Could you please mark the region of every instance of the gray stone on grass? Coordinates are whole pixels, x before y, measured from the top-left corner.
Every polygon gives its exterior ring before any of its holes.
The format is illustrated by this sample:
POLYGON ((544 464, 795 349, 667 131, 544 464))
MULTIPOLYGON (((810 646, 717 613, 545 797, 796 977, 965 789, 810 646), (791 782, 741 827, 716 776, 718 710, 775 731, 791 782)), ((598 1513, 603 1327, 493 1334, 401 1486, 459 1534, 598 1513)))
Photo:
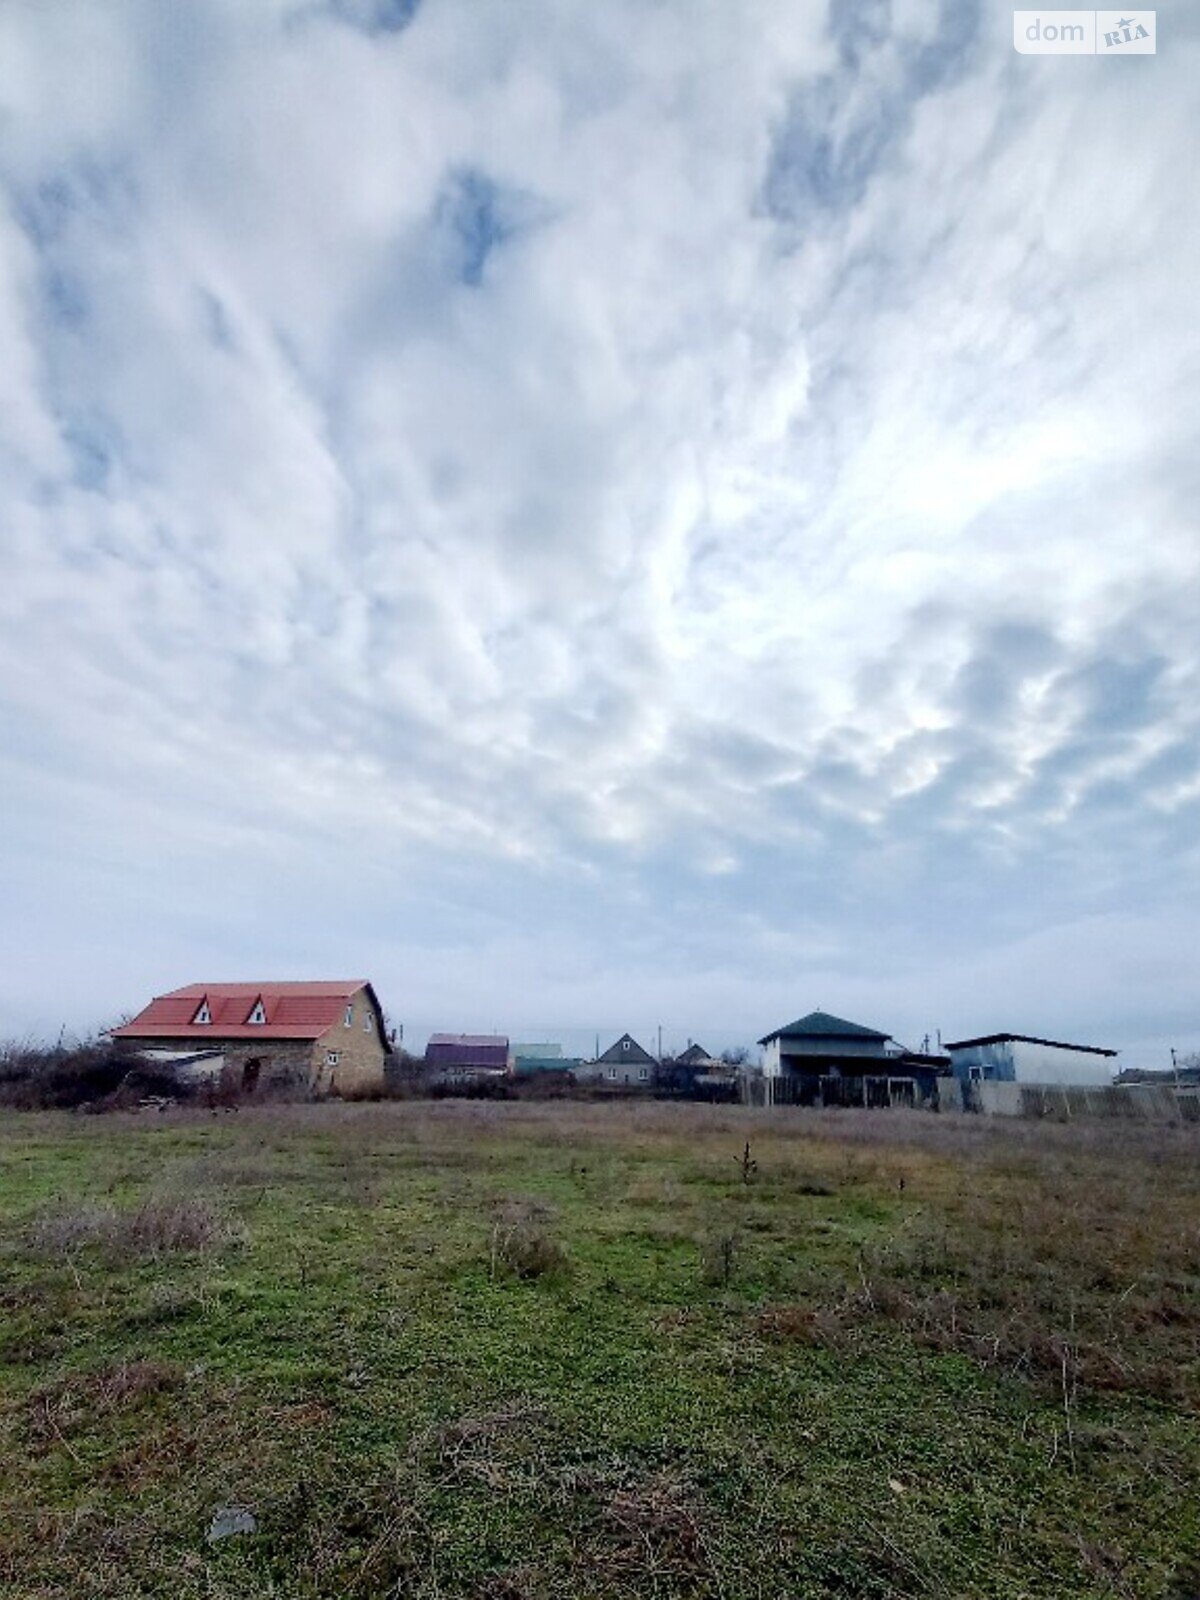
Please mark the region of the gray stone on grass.
POLYGON ((238 1506, 228 1506, 221 1508, 214 1513, 210 1526, 208 1536, 210 1542, 216 1542, 234 1535, 254 1533, 257 1525, 255 1517, 248 1509, 238 1506))

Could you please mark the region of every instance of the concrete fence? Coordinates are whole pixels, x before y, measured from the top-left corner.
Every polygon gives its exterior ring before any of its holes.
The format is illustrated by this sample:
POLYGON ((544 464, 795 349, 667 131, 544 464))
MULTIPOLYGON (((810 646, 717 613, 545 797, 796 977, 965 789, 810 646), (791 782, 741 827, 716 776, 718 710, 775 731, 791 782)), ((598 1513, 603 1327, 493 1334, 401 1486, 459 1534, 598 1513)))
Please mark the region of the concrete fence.
POLYGON ((743 1103, 758 1106, 778 1105, 908 1107, 1063 1121, 1079 1118, 1125 1119, 1161 1123, 1200 1122, 1200 1086, 1137 1084, 1105 1086, 1072 1086, 1036 1085, 1002 1081, 984 1081, 963 1085, 953 1078, 938 1079, 936 1097, 916 1095, 907 1081, 889 1086, 886 1080, 828 1080, 817 1093, 785 1076, 772 1079, 746 1073, 741 1083, 743 1103))
POLYGON ((983 1081, 964 1086, 946 1082, 941 1102, 944 1108, 1029 1118, 1046 1118, 1063 1121, 1075 1118, 1122 1118, 1141 1121, 1162 1122, 1200 1121, 1200 1090, 1157 1084, 1132 1084, 1116 1086, 1071 1086, 1023 1084, 1011 1082, 983 1081))

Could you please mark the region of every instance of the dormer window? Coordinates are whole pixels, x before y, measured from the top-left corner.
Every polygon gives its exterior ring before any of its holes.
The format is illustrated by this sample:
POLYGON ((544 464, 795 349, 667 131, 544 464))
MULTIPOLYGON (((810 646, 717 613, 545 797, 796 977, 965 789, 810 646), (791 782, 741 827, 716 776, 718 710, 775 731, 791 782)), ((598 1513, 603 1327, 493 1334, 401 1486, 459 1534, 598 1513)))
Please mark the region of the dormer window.
POLYGON ((255 1003, 247 1019, 248 1025, 265 1025, 267 1020, 265 1009, 262 999, 260 997, 255 1003))
POLYGON ((210 1025, 212 1020, 209 1006, 206 997, 201 1003, 192 1020, 193 1025, 210 1025))
POLYGON ((346 1005, 344 1016, 344 1026, 349 1029, 353 1023, 353 1004, 351 1003, 346 1005))

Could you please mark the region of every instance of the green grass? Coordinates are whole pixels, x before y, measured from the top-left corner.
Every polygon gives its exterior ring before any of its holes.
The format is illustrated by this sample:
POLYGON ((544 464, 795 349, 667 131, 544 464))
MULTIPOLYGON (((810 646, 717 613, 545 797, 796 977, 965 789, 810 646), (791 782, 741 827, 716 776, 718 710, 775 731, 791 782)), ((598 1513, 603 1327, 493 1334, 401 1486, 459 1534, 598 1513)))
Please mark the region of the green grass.
POLYGON ((490 1106, 446 1103, 264 1108, 221 1117, 12 1115, 0 1123, 0 1589, 14 1597, 471 1596, 760 1596, 1151 1597, 1192 1600, 1200 1593, 1200 1140, 1197 1131, 1035 1127, 910 1115, 763 1113, 685 1106, 490 1106), (258 1529, 214 1544, 206 1537, 215 1510, 244 1505, 258 1529), (182 1201, 217 1228, 194 1249, 174 1231, 182 1201), (737 1163, 748 1137, 757 1167, 746 1184, 737 1163))

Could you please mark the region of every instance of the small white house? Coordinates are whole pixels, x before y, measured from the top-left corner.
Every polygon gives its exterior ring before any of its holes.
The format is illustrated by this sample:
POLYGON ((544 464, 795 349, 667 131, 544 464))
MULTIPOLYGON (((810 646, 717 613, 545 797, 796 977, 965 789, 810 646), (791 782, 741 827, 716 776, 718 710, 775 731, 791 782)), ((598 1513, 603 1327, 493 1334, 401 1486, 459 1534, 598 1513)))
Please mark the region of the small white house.
POLYGON ((1117 1052, 1110 1049, 1067 1043, 1011 1033, 999 1033, 945 1044, 955 1078, 963 1085, 985 1082, 1002 1082, 1043 1086, 1110 1086, 1113 1080, 1117 1052))

